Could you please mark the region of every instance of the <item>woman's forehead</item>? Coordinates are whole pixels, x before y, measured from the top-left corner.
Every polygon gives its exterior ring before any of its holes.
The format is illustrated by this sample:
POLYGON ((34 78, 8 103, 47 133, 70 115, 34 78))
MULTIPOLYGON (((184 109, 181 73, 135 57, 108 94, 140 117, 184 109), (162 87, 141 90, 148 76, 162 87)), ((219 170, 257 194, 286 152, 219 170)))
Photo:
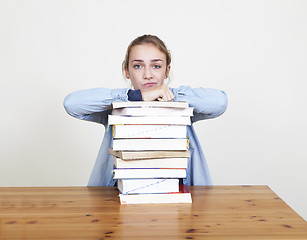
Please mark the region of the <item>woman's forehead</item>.
POLYGON ((165 54, 162 52, 161 52, 159 48, 152 44, 146 44, 142 45, 137 45, 132 48, 130 54, 130 61, 137 60, 144 60, 142 61, 149 60, 154 60, 156 61, 160 59, 160 60, 164 61, 166 58, 165 54))

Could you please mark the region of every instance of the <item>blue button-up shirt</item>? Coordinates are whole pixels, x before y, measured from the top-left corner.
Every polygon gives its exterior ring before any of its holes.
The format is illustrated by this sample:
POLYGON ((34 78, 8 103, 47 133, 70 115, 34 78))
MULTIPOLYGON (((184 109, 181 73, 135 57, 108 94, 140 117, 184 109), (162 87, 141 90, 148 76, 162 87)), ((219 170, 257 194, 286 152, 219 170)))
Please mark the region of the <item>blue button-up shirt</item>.
MULTIPOLYGON (((175 96, 174 101, 187 101, 190 107, 194 107, 194 114, 191 118, 192 125, 187 127, 187 135, 189 139, 189 148, 191 156, 188 160, 187 173, 187 178, 183 180, 183 183, 189 185, 212 185, 212 181, 207 163, 197 136, 193 127, 193 123, 200 120, 214 118, 224 113, 227 107, 227 97, 224 91, 210 88, 193 88, 186 86, 182 86, 178 88, 171 88, 175 96)), ((64 101, 64 106, 68 114, 79 119, 100 123, 107 127, 108 116, 111 112, 111 102, 128 101, 128 88, 117 89, 97 88, 93 89, 76 91, 68 95, 64 101)), ((113 156, 109 155, 108 149, 112 148, 113 140, 111 130, 106 129, 104 137, 93 169, 87 186, 114 186, 115 182, 112 171, 113 167, 113 156)))

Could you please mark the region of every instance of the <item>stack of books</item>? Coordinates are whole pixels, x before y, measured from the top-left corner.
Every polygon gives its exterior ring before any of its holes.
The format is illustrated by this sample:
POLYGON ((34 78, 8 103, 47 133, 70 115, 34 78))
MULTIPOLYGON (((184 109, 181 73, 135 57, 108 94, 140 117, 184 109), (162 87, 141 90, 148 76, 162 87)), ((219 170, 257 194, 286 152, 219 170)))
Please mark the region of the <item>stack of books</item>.
POLYGON ((188 148, 187 129, 187 125, 191 124, 190 118, 193 114, 193 108, 189 107, 187 102, 161 102, 157 101, 149 102, 116 102, 112 103, 112 113, 109 117, 109 125, 112 126, 113 136, 113 148, 109 148, 109 153, 114 156, 114 179, 117 179, 120 199, 121 204, 166 203, 192 203, 191 195, 186 186, 179 184, 179 179, 186 178, 187 161, 190 155, 188 148))

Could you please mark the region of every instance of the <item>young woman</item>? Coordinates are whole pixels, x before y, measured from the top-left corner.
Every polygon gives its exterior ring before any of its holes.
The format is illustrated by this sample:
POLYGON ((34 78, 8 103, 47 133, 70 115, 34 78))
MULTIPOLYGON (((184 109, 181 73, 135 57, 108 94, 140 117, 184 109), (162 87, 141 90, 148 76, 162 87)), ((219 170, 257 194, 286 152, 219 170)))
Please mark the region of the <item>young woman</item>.
MULTIPOLYGON (((77 91, 65 97, 64 106, 68 114, 79 119, 100 123, 106 126, 108 121, 108 116, 111 112, 110 108, 112 102, 123 101, 187 101, 191 107, 194 107, 194 115, 191 119, 193 123, 197 121, 216 117, 222 114, 226 110, 227 104, 227 99, 226 95, 223 91, 209 88, 193 88, 186 86, 182 86, 178 88, 169 88, 165 82, 169 76, 171 60, 171 56, 165 45, 157 36, 149 35, 144 35, 133 40, 128 47, 123 65, 123 71, 127 79, 130 79, 133 89, 123 88, 114 89, 98 88, 77 91)), ((189 148, 191 156, 188 161, 187 174, 187 178, 183 180, 183 183, 189 185, 213 185, 206 161, 199 141, 194 130, 193 125, 187 127, 187 135, 189 139, 189 148)), ((104 139, 100 148, 97 159, 87 186, 114 186, 115 182, 112 175, 113 163, 113 156, 108 154, 108 148, 112 146, 112 131, 105 131, 104 139)))

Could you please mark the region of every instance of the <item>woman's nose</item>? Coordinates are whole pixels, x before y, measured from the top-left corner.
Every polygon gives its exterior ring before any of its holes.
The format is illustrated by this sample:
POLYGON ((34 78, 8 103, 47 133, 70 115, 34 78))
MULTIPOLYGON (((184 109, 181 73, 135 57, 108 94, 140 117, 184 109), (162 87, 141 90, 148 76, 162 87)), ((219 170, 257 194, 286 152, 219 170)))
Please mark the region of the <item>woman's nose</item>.
POLYGON ((150 68, 145 68, 144 71, 144 76, 143 74, 144 79, 151 79, 153 75, 152 76, 152 72, 150 68))

